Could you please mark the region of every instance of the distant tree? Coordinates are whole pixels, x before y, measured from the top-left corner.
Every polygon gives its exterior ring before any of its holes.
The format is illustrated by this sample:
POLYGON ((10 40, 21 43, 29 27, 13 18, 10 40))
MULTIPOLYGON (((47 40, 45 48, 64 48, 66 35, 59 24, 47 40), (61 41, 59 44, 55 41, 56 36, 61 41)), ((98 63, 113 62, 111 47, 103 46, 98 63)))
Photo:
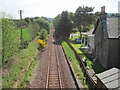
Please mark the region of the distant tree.
POLYGON ((30 18, 30 21, 33 22, 34 22, 34 18, 30 18))
POLYGON ((25 20, 25 21, 28 25, 31 21, 29 17, 26 17, 25 20))
POLYGON ((115 14, 111 14, 111 16, 117 16, 115 14))
POLYGON ((34 17, 34 19, 38 19, 40 17, 34 17))
POLYGON ((50 24, 48 20, 45 19, 40 17, 41 18, 34 19, 34 21, 38 23, 40 25, 40 29, 46 29, 49 34, 50 26, 50 24))

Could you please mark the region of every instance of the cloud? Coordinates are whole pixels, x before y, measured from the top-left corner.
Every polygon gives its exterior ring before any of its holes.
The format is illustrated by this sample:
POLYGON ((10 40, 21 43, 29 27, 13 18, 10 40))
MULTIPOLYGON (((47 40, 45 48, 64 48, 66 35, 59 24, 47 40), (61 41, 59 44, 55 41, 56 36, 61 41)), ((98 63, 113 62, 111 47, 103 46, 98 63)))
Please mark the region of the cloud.
POLYGON ((109 12, 117 12, 117 5, 119 4, 117 4, 119 0, 0 0, 1 8, 4 11, 14 13, 15 16, 16 14, 16 17, 19 17, 18 10, 22 9, 23 11, 24 9, 24 17, 28 17, 28 16, 32 17, 35 16, 39 16, 54 17, 61 13, 63 10, 67 10, 71 12, 75 12, 76 10, 79 6, 83 6, 83 5, 95 7, 94 11, 100 11, 101 7, 105 5, 106 7, 106 11, 109 12))

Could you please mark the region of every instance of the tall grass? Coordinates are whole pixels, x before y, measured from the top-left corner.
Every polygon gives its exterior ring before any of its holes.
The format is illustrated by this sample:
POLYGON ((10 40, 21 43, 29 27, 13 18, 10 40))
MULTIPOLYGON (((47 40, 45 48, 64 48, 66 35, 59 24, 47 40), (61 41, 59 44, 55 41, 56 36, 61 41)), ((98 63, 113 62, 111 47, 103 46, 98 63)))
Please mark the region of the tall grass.
POLYGON ((89 88, 88 87, 86 83, 86 79, 83 74, 78 62, 74 52, 72 50, 68 44, 64 41, 63 43, 62 41, 62 45, 64 49, 67 56, 68 61, 69 60, 73 67, 75 72, 80 80, 81 80, 82 83, 85 88, 89 88))

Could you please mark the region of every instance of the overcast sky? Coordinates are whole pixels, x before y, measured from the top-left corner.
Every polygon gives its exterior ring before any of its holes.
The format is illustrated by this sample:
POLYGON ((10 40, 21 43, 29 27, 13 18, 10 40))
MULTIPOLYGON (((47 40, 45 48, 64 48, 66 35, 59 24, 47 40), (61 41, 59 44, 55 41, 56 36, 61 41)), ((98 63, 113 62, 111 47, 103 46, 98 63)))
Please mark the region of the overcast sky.
POLYGON ((62 12, 62 11, 66 10, 70 12, 75 12, 76 10, 79 6, 83 6, 83 5, 91 7, 95 7, 94 12, 99 11, 100 11, 102 6, 106 6, 106 12, 109 13, 118 13, 118 1, 120 1, 120 0, 0 0, 0 11, 4 11, 8 13, 13 16, 15 17, 13 18, 19 18, 18 10, 24 10, 23 17, 32 17, 39 16, 52 17, 52 18, 56 16, 62 12))

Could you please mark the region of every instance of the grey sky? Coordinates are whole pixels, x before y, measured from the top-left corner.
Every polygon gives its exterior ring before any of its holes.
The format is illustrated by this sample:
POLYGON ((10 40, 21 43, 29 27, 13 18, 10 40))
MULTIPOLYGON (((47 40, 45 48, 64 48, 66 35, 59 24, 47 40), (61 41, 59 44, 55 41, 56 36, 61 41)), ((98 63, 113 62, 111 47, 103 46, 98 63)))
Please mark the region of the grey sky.
POLYGON ((71 12, 75 12, 75 10, 80 6, 84 6, 82 5, 95 7, 94 12, 99 11, 100 11, 100 10, 102 6, 106 6, 106 12, 109 13, 117 13, 118 11, 118 1, 120 1, 120 0, 0 0, 0 11, 4 11, 10 14, 16 18, 19 18, 18 10, 24 10, 23 17, 28 17, 41 16, 50 17, 54 17, 62 12, 63 10, 67 10, 71 12))

